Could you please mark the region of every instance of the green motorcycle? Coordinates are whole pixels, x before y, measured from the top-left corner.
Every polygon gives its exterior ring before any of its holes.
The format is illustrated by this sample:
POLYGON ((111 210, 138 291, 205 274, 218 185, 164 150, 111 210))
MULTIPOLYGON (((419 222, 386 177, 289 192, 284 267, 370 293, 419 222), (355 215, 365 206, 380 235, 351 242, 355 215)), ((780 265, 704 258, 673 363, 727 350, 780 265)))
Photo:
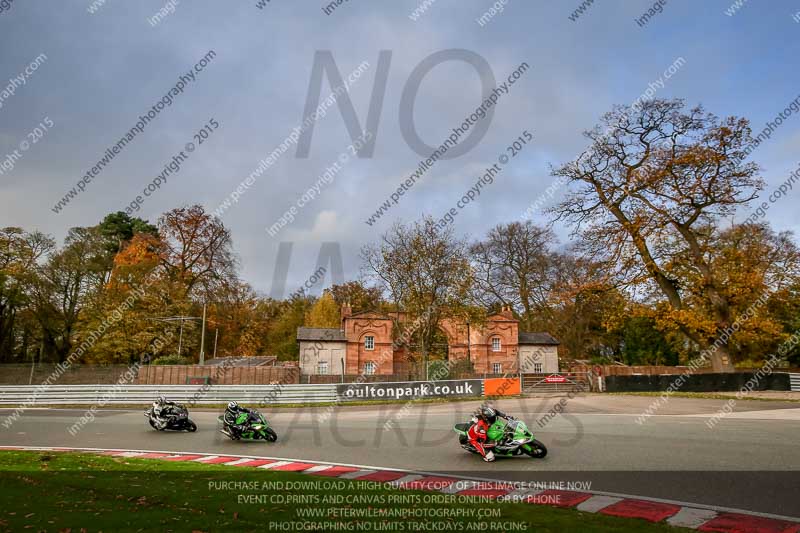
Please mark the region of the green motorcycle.
MULTIPOLYGON (((506 420, 498 416, 496 421, 488 428, 486 448, 493 450, 495 456, 512 456, 527 455, 533 458, 544 458, 547 454, 547 449, 544 444, 535 439, 524 422, 514 419, 506 420)), ((477 418, 473 417, 471 423, 455 425, 454 430, 459 436, 459 445, 469 452, 479 454, 477 450, 469 441, 467 433, 470 427, 477 422, 477 418)))
POLYGON ((263 415, 256 411, 239 413, 235 422, 237 426, 244 426, 244 429, 238 435, 236 432, 226 420, 224 415, 217 417, 222 424, 221 432, 233 440, 247 439, 248 440, 265 440, 269 442, 275 442, 277 439, 277 433, 271 428, 263 415))

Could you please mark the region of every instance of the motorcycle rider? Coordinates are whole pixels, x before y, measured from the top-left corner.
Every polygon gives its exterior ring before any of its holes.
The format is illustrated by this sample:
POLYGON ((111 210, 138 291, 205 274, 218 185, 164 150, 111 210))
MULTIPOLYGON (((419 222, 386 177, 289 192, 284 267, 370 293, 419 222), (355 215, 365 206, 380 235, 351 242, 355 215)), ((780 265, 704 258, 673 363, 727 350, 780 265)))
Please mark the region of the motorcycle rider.
POLYGON ((480 409, 484 411, 487 419, 487 423, 491 426, 496 420, 498 416, 507 420, 517 420, 512 416, 504 413, 495 407, 490 406, 483 404, 480 409))
POLYGON ((236 421, 240 414, 245 413, 252 414, 253 410, 240 406, 234 401, 228 402, 223 418, 234 437, 239 438, 248 424, 249 417, 244 424, 237 424, 236 421))
POLYGON ((156 419, 155 426, 156 429, 161 430, 165 429, 176 416, 173 408, 178 406, 175 402, 168 401, 164 396, 159 396, 153 403, 153 414, 156 419))
POLYGON ((470 443, 482 456, 485 462, 491 462, 496 459, 492 450, 486 450, 487 447, 492 447, 494 443, 485 444, 488 438, 487 433, 490 426, 496 422, 498 416, 512 421, 515 418, 502 412, 497 409, 487 405, 482 405, 475 414, 477 422, 468 429, 467 434, 470 443))

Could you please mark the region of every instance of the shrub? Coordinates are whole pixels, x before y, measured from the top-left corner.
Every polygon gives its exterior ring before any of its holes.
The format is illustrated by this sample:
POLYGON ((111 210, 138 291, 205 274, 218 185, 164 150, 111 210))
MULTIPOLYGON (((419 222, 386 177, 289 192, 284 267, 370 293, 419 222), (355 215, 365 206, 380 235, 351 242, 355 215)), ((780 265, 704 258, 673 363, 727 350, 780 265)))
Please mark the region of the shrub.
POLYGON ((150 363, 153 365, 183 365, 192 364, 191 360, 185 357, 180 356, 173 354, 174 355, 163 356, 155 359, 150 363))

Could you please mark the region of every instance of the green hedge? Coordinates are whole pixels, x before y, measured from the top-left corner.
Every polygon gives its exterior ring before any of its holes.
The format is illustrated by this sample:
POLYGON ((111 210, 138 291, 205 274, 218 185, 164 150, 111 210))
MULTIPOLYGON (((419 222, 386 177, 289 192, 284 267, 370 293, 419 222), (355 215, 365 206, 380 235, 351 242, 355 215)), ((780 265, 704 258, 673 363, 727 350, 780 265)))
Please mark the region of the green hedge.
POLYGON ((176 355, 169 355, 165 356, 159 357, 153 360, 151 364, 156 365, 190 365, 194 362, 185 357, 180 356, 176 355))

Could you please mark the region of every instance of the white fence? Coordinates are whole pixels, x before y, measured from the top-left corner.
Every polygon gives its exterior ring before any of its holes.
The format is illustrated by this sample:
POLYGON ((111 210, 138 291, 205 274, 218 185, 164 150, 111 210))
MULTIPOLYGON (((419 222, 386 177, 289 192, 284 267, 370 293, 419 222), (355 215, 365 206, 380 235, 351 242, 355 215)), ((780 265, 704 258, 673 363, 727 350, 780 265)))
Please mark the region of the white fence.
POLYGON ((46 387, 34 386, 0 386, 0 405, 25 405, 30 407, 38 405, 147 405, 160 395, 174 402, 198 405, 218 404, 235 401, 248 405, 311 403, 335 402, 337 398, 336 384, 323 384, 301 385, 290 385, 54 385, 46 387))
POLYGON ((790 390, 796 392, 800 392, 800 374, 798 374, 792 373, 794 374, 789 374, 790 380, 790 390))

